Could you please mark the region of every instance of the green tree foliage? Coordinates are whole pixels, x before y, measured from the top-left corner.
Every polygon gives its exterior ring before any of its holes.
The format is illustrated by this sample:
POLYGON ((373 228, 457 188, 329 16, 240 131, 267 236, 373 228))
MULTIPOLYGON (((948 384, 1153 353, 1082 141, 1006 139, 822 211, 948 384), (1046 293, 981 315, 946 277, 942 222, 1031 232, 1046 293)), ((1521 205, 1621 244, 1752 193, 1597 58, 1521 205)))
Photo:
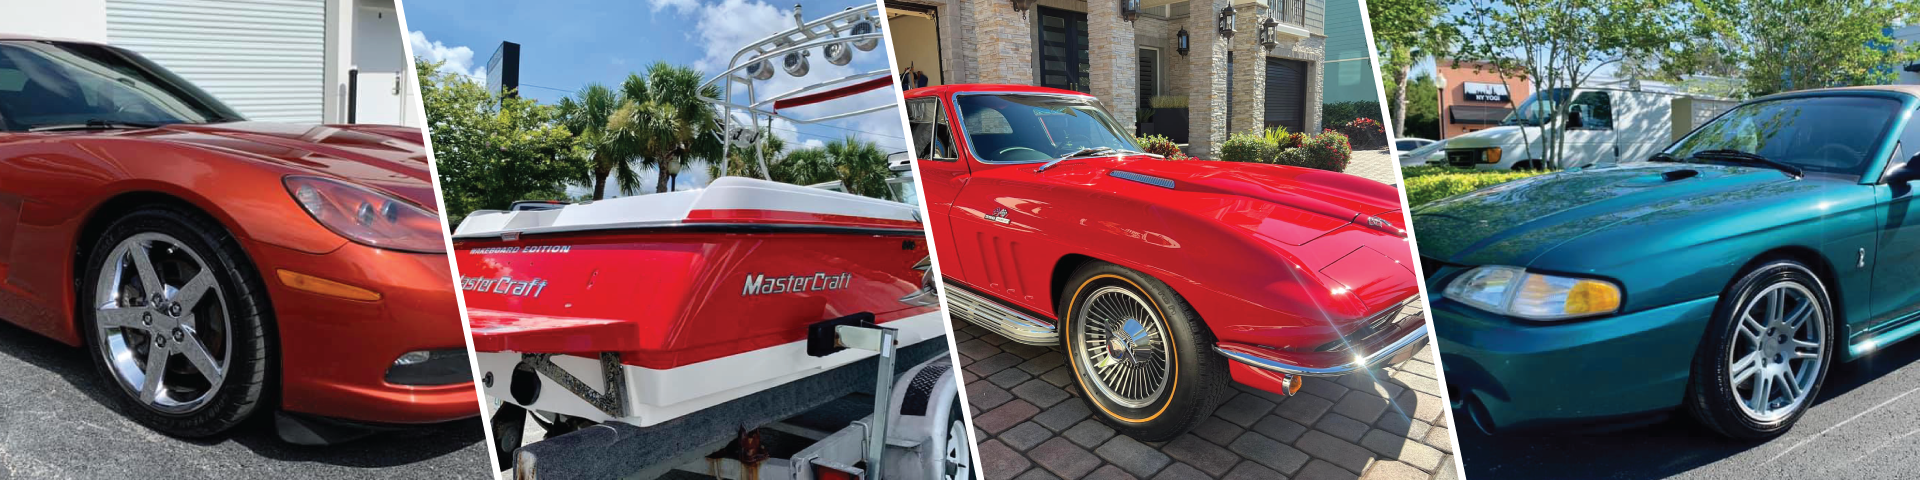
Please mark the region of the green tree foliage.
POLYGON ((1920 60, 1920 44, 1898 42, 1889 35, 1891 27, 1920 20, 1920 2, 1875 0, 1694 0, 1693 5, 1700 18, 1695 23, 1695 35, 1702 39, 1685 59, 1696 69, 1705 70, 1718 65, 1731 66, 1744 81, 1745 94, 1756 96, 1801 89, 1892 83, 1898 76, 1897 68, 1920 60))
MULTIPOLYGON (((753 149, 736 147, 728 149, 727 154, 729 161, 725 164, 711 160, 704 161, 709 179, 717 179, 726 176, 734 176, 767 179, 787 183, 806 184, 782 178, 779 174, 770 177, 760 169, 760 162, 756 160, 753 149), (722 166, 727 167, 723 172, 722 166)), ((786 142, 773 134, 771 129, 762 128, 760 136, 761 141, 758 147, 763 153, 770 168, 777 168, 787 148, 786 142)))
POLYGON ((580 177, 586 168, 572 152, 572 136, 558 124, 556 112, 531 100, 495 95, 470 78, 438 71, 441 64, 417 59, 415 63, 442 192, 451 225, 458 225, 468 213, 480 209, 504 209, 513 201, 528 199, 565 199, 564 188, 568 181, 580 177))
POLYGON ((630 74, 616 90, 600 84, 588 84, 573 97, 562 99, 559 109, 566 125, 575 136, 576 151, 593 166, 580 180, 594 185, 594 199, 604 198, 610 177, 623 196, 639 192, 642 167, 660 170, 654 192, 666 192, 684 164, 697 160, 712 160, 720 157, 722 144, 716 110, 700 100, 701 96, 718 98, 719 87, 698 88, 702 77, 692 68, 656 62, 643 74, 630 74))
POLYGON ((589 83, 573 97, 561 99, 558 108, 560 121, 573 136, 575 155, 589 166, 579 180, 593 186, 592 200, 605 199, 609 178, 613 180, 622 194, 633 194, 639 190, 640 174, 628 160, 639 154, 639 147, 628 137, 623 137, 611 129, 610 121, 615 111, 627 103, 612 90, 598 83, 589 83))
POLYGON ((1439 139, 1441 134, 1440 129, 1440 114, 1438 102, 1440 93, 1437 83, 1433 76, 1423 73, 1411 79, 1406 89, 1407 101, 1406 105, 1407 111, 1404 115, 1396 114, 1395 118, 1403 118, 1404 127, 1398 136, 1431 139, 1439 139))
POLYGON ((862 142, 848 136, 848 138, 827 143, 823 149, 834 162, 834 170, 846 191, 853 194, 877 198, 892 198, 892 194, 886 183, 893 173, 888 169, 887 155, 874 142, 862 142))

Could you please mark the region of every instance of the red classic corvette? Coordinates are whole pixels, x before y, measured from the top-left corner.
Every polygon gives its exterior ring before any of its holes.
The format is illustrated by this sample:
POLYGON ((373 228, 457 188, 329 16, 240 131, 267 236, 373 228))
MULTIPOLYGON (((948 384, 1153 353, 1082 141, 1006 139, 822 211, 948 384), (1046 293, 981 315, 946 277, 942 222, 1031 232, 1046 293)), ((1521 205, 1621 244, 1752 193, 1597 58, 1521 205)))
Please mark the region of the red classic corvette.
POLYGON ((1227 379, 1284 394, 1297 392, 1303 377, 1340 375, 1403 360, 1425 347, 1427 335, 1398 193, 1389 186, 1345 174, 1281 166, 1205 161, 1167 161, 1139 151, 1131 136, 1102 111, 1094 97, 1071 91, 1008 85, 964 85, 915 89, 905 95, 936 252, 952 315, 1025 344, 1061 345, 1093 411, 1120 430, 1145 440, 1167 440, 1194 426, 1227 396, 1227 379))
POLYGON ((323 443, 350 436, 369 424, 416 424, 472 417, 478 408, 420 130, 385 126, 315 126, 247 122, 214 98, 133 52, 97 44, 0 35, 0 278, 0 318, 68 344, 87 347, 124 414, 166 434, 195 437, 217 434, 264 410, 276 410, 282 438, 298 443, 323 443))

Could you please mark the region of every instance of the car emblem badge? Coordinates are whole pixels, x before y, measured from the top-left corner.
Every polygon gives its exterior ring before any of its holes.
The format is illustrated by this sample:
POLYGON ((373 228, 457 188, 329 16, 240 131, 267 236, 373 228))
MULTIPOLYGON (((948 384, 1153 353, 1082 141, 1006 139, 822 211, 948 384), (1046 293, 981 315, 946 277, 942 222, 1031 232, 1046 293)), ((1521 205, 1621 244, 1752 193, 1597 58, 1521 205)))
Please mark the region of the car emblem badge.
POLYGON ((998 223, 1005 224, 1011 223, 1007 217, 1008 211, 1004 208, 999 208, 991 214, 983 217, 986 220, 998 223))

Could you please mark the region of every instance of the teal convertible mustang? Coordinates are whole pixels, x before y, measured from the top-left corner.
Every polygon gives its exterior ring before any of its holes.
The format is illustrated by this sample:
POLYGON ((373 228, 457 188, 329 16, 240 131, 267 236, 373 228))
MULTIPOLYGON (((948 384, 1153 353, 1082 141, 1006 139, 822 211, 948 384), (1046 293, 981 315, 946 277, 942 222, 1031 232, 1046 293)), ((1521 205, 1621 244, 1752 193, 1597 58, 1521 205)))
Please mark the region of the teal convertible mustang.
POLYGON ((1812 404, 1832 364, 1863 358, 1884 345, 1920 334, 1920 209, 1914 209, 1915 186, 1920 186, 1920 87, 1871 87, 1806 91, 1763 97, 1734 108, 1644 162, 1542 175, 1450 198, 1414 210, 1412 221, 1425 273, 1443 365, 1456 415, 1489 432, 1574 423, 1620 425, 1683 408, 1708 427, 1732 438, 1768 438, 1785 432, 1812 404))

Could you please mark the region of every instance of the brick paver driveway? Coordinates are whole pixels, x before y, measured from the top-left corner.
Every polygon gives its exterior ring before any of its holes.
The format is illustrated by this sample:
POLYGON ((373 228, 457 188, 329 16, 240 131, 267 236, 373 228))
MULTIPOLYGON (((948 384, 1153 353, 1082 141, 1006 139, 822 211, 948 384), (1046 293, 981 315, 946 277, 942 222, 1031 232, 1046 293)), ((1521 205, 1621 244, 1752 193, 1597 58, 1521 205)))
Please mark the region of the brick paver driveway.
POLYGON ((1389 150, 1383 148, 1374 150, 1354 150, 1348 166, 1343 173, 1364 177, 1383 183, 1396 186, 1400 183, 1399 178, 1398 165, 1389 150))
POLYGON ((1279 396, 1237 384, 1232 396, 1208 419, 1192 431, 1168 442, 1146 443, 1121 435, 1092 417, 1071 377, 1063 352, 1056 348, 1021 345, 956 319, 958 347, 986 480, 1074 478, 1153 479, 1406 479, 1456 479, 1452 446, 1431 349, 1396 367, 1331 379, 1309 379, 1296 397, 1279 396))

